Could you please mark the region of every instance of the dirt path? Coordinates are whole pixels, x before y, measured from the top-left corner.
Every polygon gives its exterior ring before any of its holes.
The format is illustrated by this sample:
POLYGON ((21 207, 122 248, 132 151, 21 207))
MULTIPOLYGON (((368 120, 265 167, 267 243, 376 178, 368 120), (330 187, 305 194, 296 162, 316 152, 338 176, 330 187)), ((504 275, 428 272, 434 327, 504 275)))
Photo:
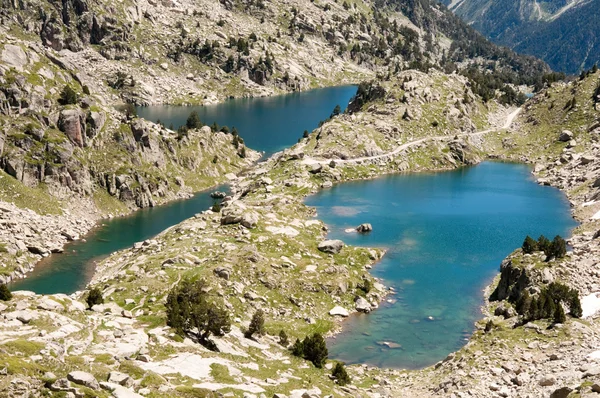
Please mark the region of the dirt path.
MULTIPOLYGON (((410 147, 420 144, 427 141, 442 140, 448 139, 448 136, 434 136, 430 137, 426 137, 413 141, 402 144, 392 151, 382 154, 372 156, 349 159, 341 160, 343 159, 335 159, 336 164, 340 165, 345 164, 355 163, 391 157, 410 147)), ((507 116, 505 123, 501 128, 495 127, 485 130, 472 133, 467 133, 459 134, 459 137, 470 136, 479 136, 493 131, 497 131, 503 129, 508 129, 512 124, 514 120, 522 110, 522 108, 518 108, 507 116)), ((311 165, 316 164, 326 164, 330 163, 332 159, 319 160, 309 157, 305 157, 302 161, 303 164, 311 165)))

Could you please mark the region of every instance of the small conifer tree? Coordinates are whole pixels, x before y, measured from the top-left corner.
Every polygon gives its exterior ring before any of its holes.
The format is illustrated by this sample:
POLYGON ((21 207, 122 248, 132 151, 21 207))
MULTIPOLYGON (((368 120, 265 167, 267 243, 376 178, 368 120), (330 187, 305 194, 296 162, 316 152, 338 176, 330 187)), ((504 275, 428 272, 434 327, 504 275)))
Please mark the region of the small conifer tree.
POLYGON ((12 294, 6 285, 7 284, 0 284, 0 300, 3 301, 8 301, 12 299, 12 294))
POLYGON ((90 290, 86 299, 89 308, 91 308, 95 305, 102 304, 104 303, 104 298, 103 300, 102 291, 97 287, 95 287, 90 290))
POLYGON ((338 385, 343 386, 349 384, 351 380, 349 376, 343 363, 339 362, 338 361, 332 371, 332 376, 335 378, 338 385))

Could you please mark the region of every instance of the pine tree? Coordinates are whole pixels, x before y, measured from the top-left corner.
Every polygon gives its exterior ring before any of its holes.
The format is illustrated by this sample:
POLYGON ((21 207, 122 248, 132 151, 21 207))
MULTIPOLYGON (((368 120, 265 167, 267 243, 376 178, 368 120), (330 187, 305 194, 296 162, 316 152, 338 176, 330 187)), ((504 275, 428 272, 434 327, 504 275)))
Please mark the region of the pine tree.
POLYGON ((8 301, 12 299, 12 294, 6 285, 7 284, 0 284, 0 300, 3 301, 8 301))
POLYGON ((575 317, 576 318, 581 318, 583 314, 580 300, 577 291, 573 289, 569 303, 570 312, 571 316, 575 317))
POLYGON ((566 322, 566 316, 563 308, 561 304, 559 303, 556 307, 553 315, 554 319, 553 318, 554 323, 558 323, 562 324, 562 323, 566 322))
POLYGON ((197 129, 201 128, 203 124, 202 123, 199 116, 197 111, 193 111, 189 116, 186 121, 186 127, 191 130, 192 129, 197 129))
POLYGON ((282 328, 279 333, 279 344, 283 346, 283 347, 287 347, 289 343, 289 341, 288 337, 286 333, 282 328))
POLYGON ((335 378, 338 385, 343 386, 349 384, 351 381, 350 376, 349 376, 343 363, 339 362, 338 361, 332 371, 332 376, 335 378))
POLYGON ((543 235, 541 235, 538 239, 537 246, 538 250, 546 252, 547 251, 551 244, 551 242, 543 235))
POLYGON ((292 347, 292 354, 295 356, 299 357, 304 358, 304 341, 298 338, 292 347))
POLYGON ((62 90, 59 97, 59 100, 58 100, 61 105, 65 105, 76 104, 79 98, 78 94, 76 93, 70 85, 65 85, 62 90))
POLYGON ((527 235, 522 245, 522 249, 525 254, 530 254, 536 251, 538 248, 537 242, 532 238, 528 235, 527 235))
POLYGON ((312 362, 317 368, 322 368, 326 361, 328 356, 328 350, 326 346, 326 342, 320 333, 316 333, 311 336, 307 336, 303 344, 304 348, 304 358, 312 362))
POLYGON ((183 336, 187 333, 195 334, 199 341, 209 348, 213 349, 213 347, 207 339, 212 334, 221 336, 229 332, 231 328, 231 323, 229 315, 226 311, 212 302, 208 302, 208 294, 206 291, 206 283, 201 280, 193 282, 187 279, 182 281, 177 285, 173 287, 169 293, 165 304, 167 316, 167 325, 171 326, 179 334, 183 336))
POLYGON ((559 258, 563 258, 566 254, 566 242, 563 238, 558 235, 557 234, 550 245, 550 248, 549 252, 551 257, 559 258))
POLYGON ((254 334, 263 335, 264 333, 264 312, 262 309, 258 309, 254 314, 252 318, 248 329, 244 336, 251 339, 254 334))
POLYGON ((92 289, 91 289, 87 296, 86 301, 88 305, 89 308, 91 308, 95 305, 104 303, 104 300, 102 295, 102 291, 97 287, 96 287, 92 289))

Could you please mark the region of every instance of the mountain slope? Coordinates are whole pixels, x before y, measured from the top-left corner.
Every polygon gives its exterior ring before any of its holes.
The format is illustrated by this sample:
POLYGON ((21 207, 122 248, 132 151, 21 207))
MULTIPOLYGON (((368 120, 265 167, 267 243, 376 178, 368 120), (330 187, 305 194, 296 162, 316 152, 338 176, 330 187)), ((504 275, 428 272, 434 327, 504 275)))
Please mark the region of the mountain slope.
POLYGON ((472 26, 498 44, 505 45, 521 53, 530 54, 545 60, 555 70, 573 74, 589 68, 600 60, 600 39, 597 32, 600 28, 600 19, 599 2, 595 0, 556 0, 539 2, 532 0, 511 0, 499 2, 487 0, 465 0, 457 1, 445 0, 444 2, 454 12, 472 26))

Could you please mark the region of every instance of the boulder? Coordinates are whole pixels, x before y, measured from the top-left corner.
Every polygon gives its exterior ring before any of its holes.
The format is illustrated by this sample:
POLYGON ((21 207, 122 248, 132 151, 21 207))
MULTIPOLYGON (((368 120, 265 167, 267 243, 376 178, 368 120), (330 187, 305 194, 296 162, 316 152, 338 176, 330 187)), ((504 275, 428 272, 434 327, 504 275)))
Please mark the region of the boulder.
POLYGON ((231 273, 231 269, 226 268, 222 267, 217 267, 219 268, 215 268, 213 271, 217 276, 226 280, 229 280, 231 273))
MULTIPOLYGON (((572 391, 573 393, 573 389, 567 386, 556 389, 550 396, 550 398, 567 398, 572 391)), ((592 391, 594 391, 594 390, 592 385, 592 391)), ((595 392, 599 392, 597 391, 595 391, 595 392)))
POLYGON ((258 222, 258 214, 254 212, 247 212, 242 215, 240 223, 245 227, 251 229, 255 228, 258 222))
POLYGON ((369 313, 372 309, 370 304, 365 298, 358 296, 355 300, 355 306, 356 310, 360 312, 369 313))
POLYGON ((134 383, 134 381, 129 375, 119 372, 115 371, 111 371, 113 372, 110 372, 108 378, 108 382, 118 384, 122 386, 128 387, 132 387, 134 383))
POLYGON ((319 251, 331 254, 336 254, 340 252, 344 246, 344 243, 340 240, 325 240, 318 245, 318 249, 319 251))
POLYGON ((91 126, 87 134, 91 138, 101 131, 106 121, 106 116, 104 113, 92 111, 88 115, 87 119, 87 123, 91 126))
POLYGON ((541 386, 551 386, 555 384, 556 382, 556 378, 550 375, 546 375, 541 378, 538 383, 541 386))
POLYGON ((356 231, 360 233, 367 233, 372 231, 373 229, 371 224, 369 223, 363 223, 356 228, 356 231))
POLYGON ((72 382, 90 388, 94 390, 99 390, 100 386, 98 382, 92 374, 86 372, 80 371, 73 371, 67 375, 67 379, 72 382))
POLYGON ((59 378, 51 384, 50 383, 49 389, 56 392, 59 391, 69 391, 74 390, 70 385, 69 381, 65 378, 59 378))
POLYGON ((35 312, 27 310, 20 310, 22 311, 18 311, 14 314, 16 315, 16 319, 20 321, 24 324, 27 324, 32 321, 30 320, 37 319, 37 315, 35 312))
POLYGON ((329 315, 334 316, 348 317, 350 315, 349 314, 348 310, 340 306, 336 306, 329 311, 329 315))
POLYGON ((573 139, 573 134, 571 131, 567 130, 563 130, 560 134, 558 140, 562 142, 568 142, 573 139))
POLYGON ((2 50, 1 59, 4 63, 14 68, 19 71, 23 71, 23 67, 27 64, 28 61, 27 56, 23 49, 17 45, 6 44, 2 50))
POLYGON ((150 148, 150 143, 149 130, 147 124, 143 120, 138 118, 131 125, 131 130, 136 141, 142 143, 146 147, 150 148))
POLYGON ((67 135, 67 136, 72 143, 80 147, 84 147, 84 137, 82 133, 84 129, 85 124, 81 122, 82 116, 81 111, 77 109, 67 109, 60 112, 58 123, 58 128, 67 135))
POLYGON ((44 297, 38 305, 37 308, 49 311, 55 311, 62 310, 63 306, 59 303, 47 297, 44 297))
POLYGON ((323 167, 321 164, 317 163, 318 164, 313 164, 310 168, 310 173, 315 174, 317 174, 321 172, 323 168, 323 167))

